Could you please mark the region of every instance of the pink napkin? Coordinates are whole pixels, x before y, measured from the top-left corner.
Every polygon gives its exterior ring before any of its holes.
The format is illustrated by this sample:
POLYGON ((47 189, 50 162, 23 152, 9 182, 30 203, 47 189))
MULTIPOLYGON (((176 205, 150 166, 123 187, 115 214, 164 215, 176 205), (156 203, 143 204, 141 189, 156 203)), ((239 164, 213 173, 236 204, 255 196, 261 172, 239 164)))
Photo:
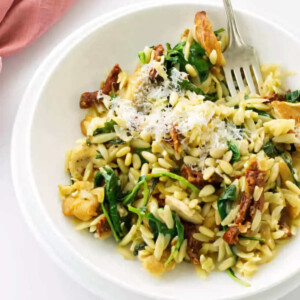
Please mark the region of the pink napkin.
POLYGON ((61 17, 75 0, 0 0, 0 72, 2 66, 1 57, 7 56, 19 51, 41 36, 51 25, 61 17))

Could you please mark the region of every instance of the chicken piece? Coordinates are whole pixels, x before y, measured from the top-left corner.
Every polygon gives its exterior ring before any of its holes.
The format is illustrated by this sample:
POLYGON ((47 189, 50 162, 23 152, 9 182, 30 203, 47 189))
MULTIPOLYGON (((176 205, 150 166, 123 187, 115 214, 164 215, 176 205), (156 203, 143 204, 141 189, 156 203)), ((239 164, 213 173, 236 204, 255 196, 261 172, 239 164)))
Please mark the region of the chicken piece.
POLYGON ((66 216, 73 216, 83 221, 89 221, 93 217, 98 216, 97 210, 99 206, 98 198, 92 193, 93 186, 93 182, 89 182, 77 181, 73 185, 69 186, 59 186, 60 194, 63 201, 62 206, 63 214, 66 216))
POLYGON ((194 233, 198 233, 199 232, 198 227, 197 225, 187 222, 182 222, 182 223, 184 227, 184 236, 186 240, 187 238, 187 253, 190 259, 193 264, 198 265, 200 264, 199 257, 199 253, 201 249, 202 245, 202 241, 196 240, 193 236, 194 233))
POLYGON ((219 184, 223 182, 223 178, 219 175, 215 173, 208 179, 206 180, 203 179, 203 173, 199 171, 195 171, 190 168, 187 166, 183 166, 181 170, 182 175, 191 183, 200 188, 201 188, 207 184, 219 184))
POLYGON ((173 260, 166 266, 164 265, 168 258, 170 254, 170 251, 166 250, 163 254, 160 260, 159 261, 153 256, 155 255, 151 255, 142 260, 142 264, 145 269, 150 273, 155 275, 159 275, 171 270, 174 269, 175 265, 175 261, 173 260))
POLYGON ((295 120, 295 124, 298 125, 300 124, 300 104, 296 104, 285 102, 277 101, 273 101, 271 104, 271 105, 273 109, 273 113, 274 117, 281 119, 293 119, 295 120))
POLYGON ((89 163, 90 162, 94 160, 97 154, 96 148, 92 146, 88 146, 84 144, 85 145, 78 145, 73 148, 70 153, 68 165, 70 173, 71 173, 71 177, 78 180, 82 180, 84 173, 84 172, 86 168, 89 163))
POLYGON ((282 180, 284 186, 286 181, 290 181, 293 182, 293 178, 290 170, 288 166, 282 158, 280 158, 279 167, 279 173, 282 180))
POLYGON ((86 122, 90 122, 93 118, 93 117, 86 115, 84 119, 80 122, 81 131, 83 135, 87 136, 87 131, 86 122))
POLYGON ((217 54, 217 58, 216 63, 217 66, 225 66, 226 62, 224 57, 221 51, 221 46, 218 41, 215 35, 210 22, 206 15, 206 12, 202 11, 195 14, 195 31, 196 39, 207 53, 209 55, 211 54, 213 50, 215 50, 217 54))
POLYGON ((185 203, 172 196, 167 196, 166 195, 165 204, 170 206, 171 210, 174 211, 184 220, 194 224, 200 224, 203 222, 203 218, 201 214, 197 211, 188 207, 185 203))

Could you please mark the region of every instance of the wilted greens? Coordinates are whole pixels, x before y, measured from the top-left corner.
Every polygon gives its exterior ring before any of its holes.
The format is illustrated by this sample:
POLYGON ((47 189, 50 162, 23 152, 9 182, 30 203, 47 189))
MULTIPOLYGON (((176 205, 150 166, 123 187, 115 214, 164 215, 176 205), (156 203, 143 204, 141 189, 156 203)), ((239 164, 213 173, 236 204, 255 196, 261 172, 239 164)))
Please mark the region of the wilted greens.
POLYGON ((93 136, 94 136, 104 133, 110 133, 115 131, 114 129, 114 125, 118 125, 117 124, 115 121, 111 120, 107 122, 105 122, 104 127, 100 128, 98 128, 93 132, 93 136))
POLYGON ((231 163, 234 162, 238 161, 239 160, 241 155, 240 154, 240 150, 236 143, 233 141, 229 141, 228 144, 228 149, 230 152, 231 150, 233 154, 232 156, 231 163))
POLYGON ((188 80, 181 80, 183 81, 179 81, 178 84, 181 88, 183 90, 189 90, 196 93, 196 94, 200 95, 204 95, 203 91, 191 82, 188 80))
POLYGON ((217 202, 218 211, 222 220, 224 220, 227 215, 229 212, 231 207, 231 203, 235 202, 236 200, 237 193, 237 189, 235 185, 230 185, 230 186, 226 188, 223 196, 219 197, 218 201, 217 202))
POLYGON ((107 166, 101 171, 97 172, 94 179, 94 183, 95 187, 102 186, 105 182, 105 197, 104 202, 102 205, 103 212, 104 212, 108 222, 111 222, 110 226, 113 232, 114 236, 117 241, 124 235, 124 233, 121 228, 121 222, 119 214, 117 208, 117 203, 121 201, 122 197, 122 191, 119 178, 115 175, 114 170, 107 166))
POLYGON ((300 90, 296 90, 291 92, 290 92, 286 94, 286 98, 287 102, 293 103, 297 103, 300 102, 300 90))
POLYGON ((270 114, 269 114, 266 112, 262 110, 257 109, 252 107, 246 107, 246 110, 251 110, 255 112, 260 116, 267 117, 267 118, 271 118, 270 114))

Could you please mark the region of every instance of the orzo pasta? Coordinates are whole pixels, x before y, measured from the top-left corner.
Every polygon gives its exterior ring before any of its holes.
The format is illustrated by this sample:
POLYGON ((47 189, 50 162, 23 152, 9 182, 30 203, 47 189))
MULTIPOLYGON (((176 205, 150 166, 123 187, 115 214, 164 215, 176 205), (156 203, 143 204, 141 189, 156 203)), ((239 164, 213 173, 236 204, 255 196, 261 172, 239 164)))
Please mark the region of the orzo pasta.
POLYGON ((71 177, 71 185, 59 186, 63 212, 67 216, 73 216, 77 221, 76 229, 88 229, 96 238, 113 237, 118 244, 118 248, 128 259, 136 255, 150 273, 160 274, 171 270, 184 261, 194 264, 203 276, 214 270, 225 271, 237 281, 236 273, 249 278, 259 265, 269 262, 276 254, 279 246, 296 234, 296 228, 300 223, 300 91, 286 92, 281 85, 281 74, 278 65, 262 66, 264 81, 259 83, 260 95, 251 94, 248 87, 235 98, 230 97, 222 68, 225 62, 222 52, 226 49, 228 39, 223 28, 214 33, 204 11, 196 14, 194 27, 185 30, 179 43, 172 48, 169 44, 146 47, 138 54, 140 61, 134 73, 130 75, 115 64, 99 91, 82 93, 79 106, 88 112, 80 124, 83 137, 78 140, 76 146, 67 152, 66 168, 71 177))

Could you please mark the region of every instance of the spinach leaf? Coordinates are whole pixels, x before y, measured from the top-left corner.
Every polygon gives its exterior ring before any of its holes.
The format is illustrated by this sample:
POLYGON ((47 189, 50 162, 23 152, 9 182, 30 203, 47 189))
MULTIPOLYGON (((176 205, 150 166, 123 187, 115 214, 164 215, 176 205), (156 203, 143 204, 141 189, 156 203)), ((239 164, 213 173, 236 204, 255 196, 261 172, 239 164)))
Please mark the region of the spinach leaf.
POLYGON ((207 100, 213 102, 217 101, 218 100, 218 96, 217 93, 213 93, 209 94, 206 94, 205 96, 205 100, 207 100))
POLYGON ((162 173, 157 173, 145 175, 140 177, 136 185, 131 192, 124 197, 122 202, 124 205, 129 204, 133 202, 141 186, 145 184, 145 182, 146 182, 154 178, 158 178, 161 177, 166 176, 175 180, 181 181, 183 183, 193 191, 197 193, 201 192, 200 191, 196 186, 192 184, 186 179, 185 178, 174 173, 169 172, 166 172, 162 173))
POLYGON ((233 162, 235 162, 239 160, 241 155, 240 154, 240 150, 239 148, 234 141, 229 141, 228 144, 228 150, 231 151, 232 151, 233 155, 231 160, 231 164, 233 162))
POLYGON ((149 190, 148 186, 148 183, 145 179, 143 183, 144 187, 144 191, 143 200, 143 205, 146 205, 148 201, 149 190))
POLYGON ((144 52, 142 51, 138 53, 138 56, 142 64, 145 64, 146 62, 146 57, 144 52))
POLYGON ((205 51, 198 42, 194 41, 191 46, 190 49, 189 57, 188 58, 188 62, 195 67, 199 75, 200 81, 202 82, 206 80, 209 74, 209 71, 211 64, 209 60, 205 60, 204 57, 206 53, 205 51))
POLYGON ((119 214, 117 208, 117 204, 122 198, 121 187, 119 178, 115 174, 113 170, 108 166, 106 166, 103 171, 99 171, 95 176, 94 181, 96 186, 100 186, 98 185, 102 183, 103 179, 105 183, 105 196, 104 203, 107 203, 108 209, 108 214, 110 218, 113 227, 112 229, 115 233, 114 235, 117 241, 124 235, 124 234, 121 228, 121 222, 119 214))
POLYGON ((176 213, 172 212, 173 218, 175 222, 175 225, 177 233, 177 241, 175 246, 172 251, 172 252, 169 257, 165 263, 165 267, 166 266, 171 262, 174 257, 175 253, 178 252, 184 240, 184 227, 182 223, 180 221, 176 213))
POLYGON ((215 31, 214 32, 214 33, 216 36, 220 33, 225 31, 225 29, 223 28, 221 28, 215 31))
MULTIPOLYGON (((192 57, 190 61, 190 62, 194 62, 192 61, 196 60, 197 56, 201 56, 201 58, 202 60, 204 55, 205 57, 206 53, 206 52, 198 42, 194 41, 191 46, 190 49, 190 53, 189 55, 193 56, 192 57)), ((189 58, 190 60, 190 57, 189 58)))
POLYGON ((142 165, 143 164, 148 162, 141 154, 141 152, 145 151, 150 152, 152 153, 152 149, 151 147, 149 148, 144 148, 136 149, 136 153, 137 153, 141 160, 142 165))
POLYGON ((167 54, 165 60, 167 70, 170 71, 174 66, 181 71, 186 72, 185 67, 187 63, 189 63, 194 66, 197 71, 199 75, 200 81, 202 82, 206 80, 209 74, 209 69, 211 65, 209 61, 204 59, 205 54, 205 50, 202 48, 200 44, 194 41, 190 48, 188 62, 185 58, 183 52, 183 48, 187 42, 181 42, 177 44, 174 48, 170 49, 170 45, 167 43, 167 54))
POLYGON ((263 149, 266 155, 271 158, 275 158, 275 157, 280 155, 280 151, 275 147, 271 141, 268 141, 263 147, 263 149))
POLYGON ((299 187, 300 187, 300 182, 296 179, 295 175, 295 171, 292 164, 292 160, 290 156, 290 154, 288 157, 287 153, 282 153, 281 156, 282 158, 289 168, 293 178, 295 184, 299 187))
POLYGON ((96 159, 100 159, 103 158, 102 154, 97 150, 98 155, 97 153, 96 158, 96 159))
POLYGON ((187 42, 183 41, 181 42, 180 42, 174 46, 175 47, 171 50, 176 51, 183 51, 183 49, 186 44, 186 43, 187 42))
POLYGON ((232 202, 234 202, 236 197, 236 186, 234 185, 230 185, 225 191, 224 195, 219 198, 219 201, 223 201, 228 200, 232 202))
POLYGON ((94 136, 104 133, 110 133, 115 131, 114 129, 114 125, 118 124, 115 121, 111 120, 107 122, 105 122, 104 127, 100 128, 98 128, 93 132, 93 136, 94 136))
POLYGON ((239 235, 239 239, 250 240, 259 241, 264 243, 265 241, 266 240, 262 238, 252 237, 243 236, 239 235))
POLYGON ((146 213, 147 208, 148 207, 144 206, 140 208, 136 208, 130 205, 128 205, 128 209, 129 211, 134 213, 138 215, 138 219, 137 224, 139 226, 141 224, 142 220, 145 216, 145 211, 146 213))
POLYGON ((137 215, 142 217, 145 216, 145 211, 146 213, 147 208, 148 207, 144 206, 140 208, 136 208, 130 205, 128 205, 128 209, 129 211, 134 213, 137 214, 137 215))
POLYGON ((138 255, 138 251, 143 249, 148 245, 144 242, 141 243, 136 245, 133 252, 133 255, 136 256, 138 255))
POLYGON ((249 99, 249 95, 247 94, 245 94, 244 97, 245 100, 249 99))
POLYGON ((104 203, 101 204, 103 212, 110 227, 113 233, 114 237, 117 242, 120 240, 116 231, 112 223, 111 219, 105 206, 104 203))
POLYGON ((107 143, 112 144, 121 144, 125 143, 125 141, 119 138, 114 138, 107 143))
POLYGON ((229 212, 230 208, 230 202, 234 202, 236 201, 236 197, 237 189, 235 185, 230 185, 225 191, 223 196, 219 197, 219 198, 217 201, 217 203, 218 211, 222 221, 223 221, 229 212))
POLYGON ((236 264, 238 257, 236 251, 237 253, 237 250, 235 246, 233 245, 229 245, 230 250, 235 261, 235 265, 236 264))
POLYGON ((165 235, 169 234, 172 238, 173 237, 175 233, 175 228, 169 229, 165 223, 163 223, 155 217, 152 213, 148 213, 146 216, 149 220, 149 226, 155 238, 157 238, 159 232, 165 235))
POLYGON ((173 173, 169 172, 166 172, 162 173, 158 173, 146 175, 146 178, 153 178, 166 176, 175 180, 180 181, 183 183, 193 191, 197 193, 201 192, 200 191, 199 188, 198 188, 183 177, 173 173))
POLYGON ((179 81, 178 84, 182 90, 189 90, 196 93, 196 94, 200 95, 204 95, 203 91, 191 82, 188 80, 181 80, 183 81, 179 81))
POLYGON ((259 116, 263 116, 269 118, 271 118, 270 114, 269 114, 266 112, 265 111, 250 107, 246 107, 246 110, 251 110, 257 113, 258 113, 259 116))
POLYGON ((147 204, 149 200, 155 189, 155 188, 159 181, 159 178, 156 178, 152 179, 150 186, 148 195, 147 200, 147 204))
POLYGON ((94 180, 94 185, 95 189, 96 187, 100 187, 104 185, 104 182, 103 177, 101 172, 97 172, 95 175, 94 180))
POLYGON ((166 46, 167 51, 172 49, 171 48, 170 42, 169 44, 167 41, 166 46))
POLYGON ((136 185, 132 190, 131 192, 126 195, 123 199, 122 203, 125 204, 130 204, 134 202, 135 198, 138 193, 140 188, 144 183, 146 180, 146 176, 140 176, 136 185))
POLYGON ((287 93, 286 96, 286 98, 287 102, 294 103, 300 102, 300 90, 295 90, 295 91, 287 93))
POLYGON ((169 50, 167 45, 167 54, 165 60, 165 62, 167 70, 171 70, 173 67, 177 67, 180 71, 185 71, 185 66, 187 63, 187 62, 184 57, 183 50, 184 45, 185 47, 186 42, 179 42, 174 48, 170 49, 169 50))
POLYGON ((226 270, 226 273, 235 281, 244 286, 249 287, 250 287, 250 284, 249 283, 244 281, 236 276, 232 268, 230 268, 226 270))

